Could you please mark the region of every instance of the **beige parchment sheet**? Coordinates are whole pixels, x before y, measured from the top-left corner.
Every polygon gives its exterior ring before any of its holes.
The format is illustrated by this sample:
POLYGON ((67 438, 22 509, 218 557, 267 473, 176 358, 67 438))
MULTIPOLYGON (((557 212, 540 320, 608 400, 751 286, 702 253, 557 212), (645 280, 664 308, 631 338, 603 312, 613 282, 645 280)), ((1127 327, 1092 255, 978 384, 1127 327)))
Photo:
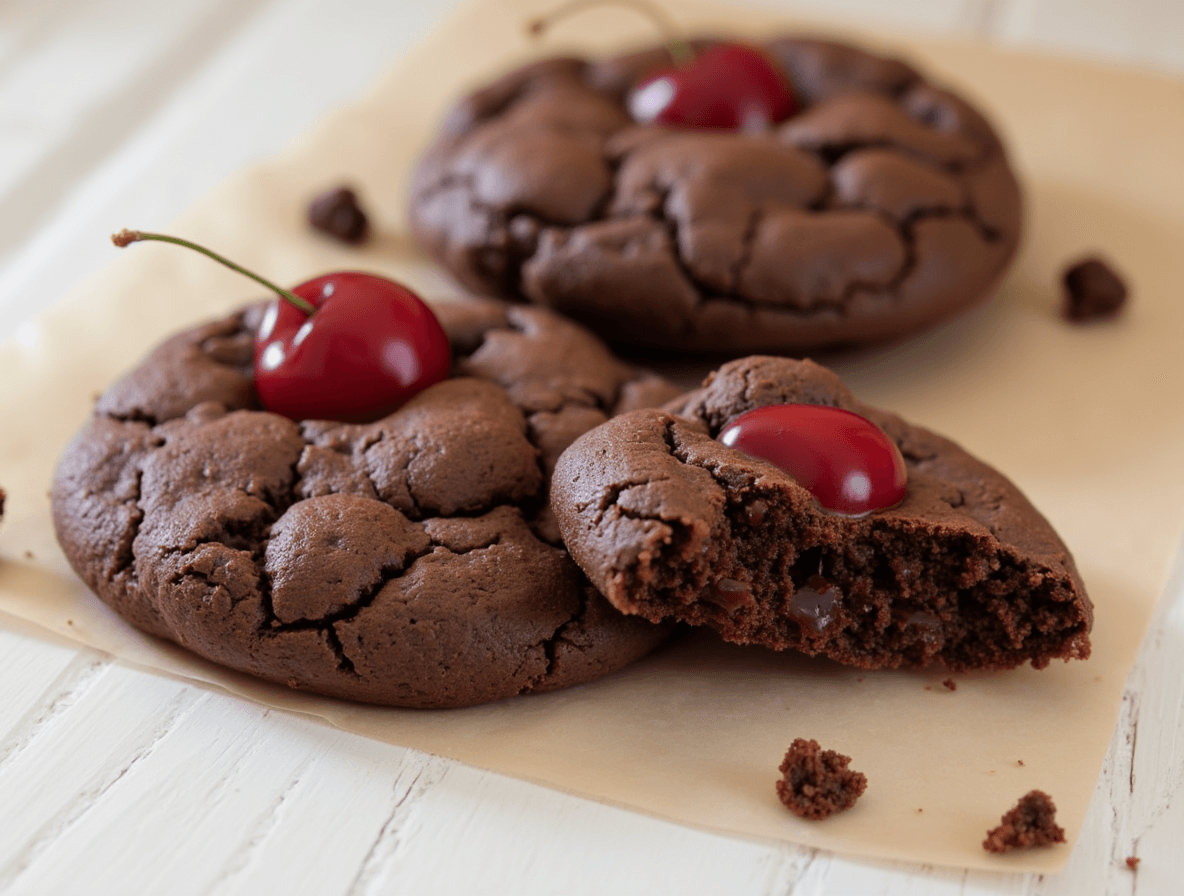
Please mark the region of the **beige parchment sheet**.
MULTIPOLYGON (((1078 833, 1115 722, 1123 686, 1184 530, 1184 300, 1184 82, 1166 77, 948 42, 862 34, 871 44, 899 52, 980 102, 1005 132, 1027 191, 1027 229, 1021 255, 994 303, 909 342, 833 362, 858 395, 955 438, 1012 477, 1052 521, 1073 550, 1097 608, 1092 659, 1045 669, 955 676, 956 692, 941 685, 945 672, 865 673, 822 662, 692 638, 603 681, 562 692, 458 711, 405 711, 358 706, 298 694, 230 674, 128 628, 87 592, 69 569, 54 540, 46 495, 59 451, 86 418, 95 395, 167 333, 259 295, 251 284, 182 249, 150 244, 112 252, 112 264, 0 350, 1 483, 10 494, 0 539, 0 614, 18 617, 149 668, 222 687, 260 702, 321 717, 342 728, 688 824, 740 835, 801 843, 860 856, 1003 870, 1056 870, 1068 858, 1069 846, 998 858, 982 852, 983 834, 1019 796, 1035 786, 1052 793, 1070 839, 1078 833), (847 753, 871 783, 856 808, 822 823, 801 822, 779 806, 772 786, 782 754, 796 735, 847 753), (1057 276, 1065 261, 1094 248, 1104 250, 1129 277, 1134 297, 1120 320, 1081 328, 1057 317, 1057 276)), ((452 97, 525 56, 568 48, 595 52, 653 38, 628 10, 600 9, 558 28, 543 48, 525 38, 520 25, 549 2, 478 0, 451 19, 357 103, 332 115, 281 156, 232 178, 175 222, 113 221, 110 227, 162 228, 203 241, 282 282, 297 282, 332 268, 365 268, 400 277, 431 297, 455 293, 447 278, 417 253, 406 231, 403 204, 408 172, 452 97), (377 238, 364 250, 339 247, 306 231, 301 215, 310 194, 341 179, 355 182, 373 214, 377 238)), ((764 13, 679 6, 684 23, 754 33, 791 24, 764 13)))

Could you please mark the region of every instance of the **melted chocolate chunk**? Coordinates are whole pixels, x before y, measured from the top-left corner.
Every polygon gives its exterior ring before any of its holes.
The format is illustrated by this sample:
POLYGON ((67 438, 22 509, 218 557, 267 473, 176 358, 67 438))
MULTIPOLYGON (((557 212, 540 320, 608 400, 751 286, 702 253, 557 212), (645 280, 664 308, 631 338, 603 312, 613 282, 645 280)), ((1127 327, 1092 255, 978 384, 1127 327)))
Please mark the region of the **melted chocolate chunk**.
POLYGON ((795 590, 790 600, 788 613, 809 631, 820 634, 834 621, 842 604, 843 594, 836 585, 819 575, 813 575, 800 587, 795 590))

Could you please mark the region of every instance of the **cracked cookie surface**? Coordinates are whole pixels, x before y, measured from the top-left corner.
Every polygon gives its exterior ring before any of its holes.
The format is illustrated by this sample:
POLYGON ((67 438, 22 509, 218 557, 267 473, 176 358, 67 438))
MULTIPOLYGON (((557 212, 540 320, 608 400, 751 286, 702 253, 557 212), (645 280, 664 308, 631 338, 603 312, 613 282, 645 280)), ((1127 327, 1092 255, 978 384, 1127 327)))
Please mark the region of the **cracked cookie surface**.
POLYGON ((385 418, 364 424, 290 420, 261 410, 251 381, 253 341, 261 314, 258 305, 172 337, 98 400, 93 417, 60 460, 52 495, 55 527, 68 559, 96 594, 134 625, 239 671, 329 696, 407 707, 455 707, 577 684, 618 669, 662 642, 666 628, 619 614, 592 588, 564 550, 546 496, 556 457, 577 435, 619 411, 659 403, 675 394, 671 386, 615 359, 592 334, 546 310, 476 300, 434 306, 452 343, 455 373, 385 418))
POLYGON ((1089 656, 1092 607, 1068 550, 1047 521, 1009 480, 947 439, 856 400, 834 373, 809 361, 753 356, 724 365, 698 389, 658 410, 638 410, 613 419, 580 437, 559 459, 552 485, 552 500, 567 549, 597 586, 619 610, 653 620, 668 619, 712 627, 729 641, 795 649, 866 669, 944 663, 949 669, 1000 669, 1089 656), (823 511, 807 491, 776 465, 726 447, 715 438, 734 418, 756 407, 789 403, 835 406, 860 414, 879 426, 899 447, 908 469, 908 492, 900 504, 856 518, 823 511))
POLYGON ((669 61, 663 48, 596 62, 572 58, 547 59, 512 72, 457 104, 414 175, 410 209, 412 229, 423 246, 467 286, 481 293, 530 299, 581 321, 613 342, 694 352, 799 352, 895 339, 925 327, 989 297, 1015 251, 1020 231, 1020 193, 1001 143, 988 121, 962 98, 929 82, 911 66, 846 45, 803 38, 782 38, 763 45, 769 56, 784 67, 803 107, 800 113, 762 133, 693 132, 634 125, 625 110, 625 95, 641 77, 669 61))

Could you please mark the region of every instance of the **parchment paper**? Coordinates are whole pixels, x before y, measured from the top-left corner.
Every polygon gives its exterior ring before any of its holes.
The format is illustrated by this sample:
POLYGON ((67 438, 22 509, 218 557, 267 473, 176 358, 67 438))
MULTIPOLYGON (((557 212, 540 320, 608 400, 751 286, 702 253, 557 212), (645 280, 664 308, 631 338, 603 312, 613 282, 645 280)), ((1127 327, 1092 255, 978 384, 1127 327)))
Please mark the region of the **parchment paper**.
MULTIPOLYGON (((1179 359, 1184 327, 1184 165, 1184 83, 1166 77, 1006 52, 977 45, 862 35, 871 44, 899 52, 982 103, 1005 132, 1027 190, 1028 227, 1020 259, 993 304, 909 342, 832 362, 858 395, 955 438, 1012 477, 1054 523, 1074 552, 1097 608, 1093 659, 1036 670, 955 676, 956 692, 942 686, 945 672, 866 673, 823 662, 693 638, 603 681, 567 691, 460 711, 402 711, 358 706, 296 694, 230 674, 126 627, 80 585, 55 545, 46 495, 57 456, 87 415, 95 395, 167 333, 259 295, 253 285, 191 253, 158 244, 112 252, 112 265, 0 350, 1 485, 10 493, 0 541, 0 610, 161 672, 217 685, 261 702, 314 715, 350 730, 686 823, 741 835, 786 840, 863 856, 1014 871, 1058 869, 1068 857, 1068 846, 998 858, 982 852, 981 839, 1020 795, 1036 786, 1052 794, 1070 839, 1078 833, 1114 724, 1123 686, 1184 528, 1184 366, 1179 359), (822 823, 801 822, 778 805, 773 786, 782 753, 797 735, 849 754, 871 784, 856 808, 822 823), (1127 274, 1135 292, 1128 310, 1114 322, 1075 327, 1057 317, 1057 275, 1071 257, 1101 249, 1127 274)), ((523 36, 520 24, 549 3, 482 0, 462 10, 355 105, 334 114, 280 158, 240 173, 170 226, 282 281, 296 282, 331 268, 365 268, 398 276, 433 297, 455 292, 444 276, 416 253, 404 227, 404 185, 411 165, 453 96, 529 55, 566 49, 613 50, 653 38, 645 25, 621 10, 590 11, 538 46, 523 36), (372 212, 378 239, 359 252, 307 233, 301 216, 310 193, 340 179, 355 183, 372 212)), ((723 30, 755 32, 789 24, 766 13, 679 6, 686 24, 723 23, 723 30)), ((159 228, 162 222, 121 221, 119 226, 159 228)))

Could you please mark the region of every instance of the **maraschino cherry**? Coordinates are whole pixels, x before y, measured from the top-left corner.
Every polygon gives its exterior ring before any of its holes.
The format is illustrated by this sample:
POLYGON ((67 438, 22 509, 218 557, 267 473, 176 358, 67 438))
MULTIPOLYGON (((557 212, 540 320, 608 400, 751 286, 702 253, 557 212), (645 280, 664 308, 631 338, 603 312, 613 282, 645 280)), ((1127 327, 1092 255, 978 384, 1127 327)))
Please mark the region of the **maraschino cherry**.
POLYGON ((776 464, 809 491, 823 509, 839 514, 858 516, 893 506, 903 499, 907 490, 907 471, 901 454, 895 443, 878 427, 864 417, 840 408, 802 404, 782 404, 757 408, 739 416, 720 432, 719 439, 725 445, 776 464))
MULTIPOLYGON (((635 122, 678 128, 744 131, 763 131, 797 113, 798 103, 786 74, 761 50, 743 43, 727 42, 715 44, 697 55, 687 42, 674 36, 676 32, 659 7, 642 0, 616 0, 644 13, 663 34, 673 65, 649 74, 633 88, 627 98, 627 107, 635 122)), ((558 18, 587 7, 601 5, 609 0, 573 0, 530 24, 530 31, 537 34, 558 18)))
POLYGON ((202 253, 278 293, 268 306, 255 340, 254 385, 264 409, 292 418, 367 422, 390 413, 425 388, 448 377, 452 368, 449 341, 434 313, 414 293, 387 278, 360 272, 337 272, 324 275, 287 290, 205 248, 184 239, 161 234, 124 230, 111 238, 118 247, 142 240, 170 242, 202 253))

